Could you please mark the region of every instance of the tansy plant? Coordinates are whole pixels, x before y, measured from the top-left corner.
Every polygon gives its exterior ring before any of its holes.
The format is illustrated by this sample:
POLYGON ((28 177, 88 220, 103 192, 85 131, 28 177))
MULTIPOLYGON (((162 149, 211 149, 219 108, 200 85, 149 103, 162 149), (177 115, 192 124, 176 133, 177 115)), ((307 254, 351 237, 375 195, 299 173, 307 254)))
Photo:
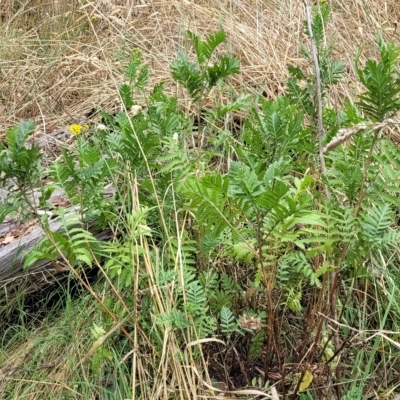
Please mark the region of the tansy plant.
POLYGON ((84 131, 85 131, 89 129, 89 125, 87 124, 82 125, 78 124, 74 124, 69 127, 69 131, 74 135, 79 135, 84 131))

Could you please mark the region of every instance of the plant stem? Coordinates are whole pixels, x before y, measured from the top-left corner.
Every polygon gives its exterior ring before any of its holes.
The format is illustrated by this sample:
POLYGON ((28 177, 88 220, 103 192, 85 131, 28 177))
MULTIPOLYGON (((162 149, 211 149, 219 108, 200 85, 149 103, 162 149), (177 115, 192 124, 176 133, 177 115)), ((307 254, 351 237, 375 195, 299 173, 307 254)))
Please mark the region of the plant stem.
MULTIPOLYGON (((314 65, 315 79, 316 96, 317 108, 317 125, 318 147, 319 160, 321 176, 321 180, 326 171, 326 168, 323 149, 324 128, 323 123, 323 109, 322 98, 321 83, 320 70, 318 56, 318 51, 312 29, 311 16, 310 8, 308 0, 303 0, 305 7, 306 11, 307 25, 311 42, 311 48, 313 61, 314 65)), ((327 186, 321 181, 322 192, 325 198, 329 200, 329 192, 327 186)))

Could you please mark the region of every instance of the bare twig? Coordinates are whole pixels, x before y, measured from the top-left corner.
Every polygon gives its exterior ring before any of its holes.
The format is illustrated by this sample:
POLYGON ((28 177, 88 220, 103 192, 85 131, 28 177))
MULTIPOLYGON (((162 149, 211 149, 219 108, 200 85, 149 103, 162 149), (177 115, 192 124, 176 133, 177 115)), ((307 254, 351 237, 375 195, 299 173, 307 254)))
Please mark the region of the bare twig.
POLYGON ((340 129, 334 138, 327 144, 323 150, 323 153, 327 153, 337 147, 344 142, 360 132, 367 130, 374 132, 379 131, 386 127, 396 125, 400 125, 400 121, 397 121, 393 119, 388 119, 382 122, 372 123, 365 123, 356 125, 349 128, 344 128, 340 129))
MULTIPOLYGON (((317 107, 317 127, 318 143, 318 147, 320 170, 322 176, 326 173, 326 169, 324 157, 323 146, 324 131, 323 120, 323 111, 322 98, 321 83, 320 70, 318 58, 318 50, 316 44, 315 38, 312 29, 312 19, 310 9, 309 0, 303 0, 305 6, 307 22, 307 26, 311 43, 311 49, 314 66, 315 78, 316 95, 317 107)), ((325 198, 329 199, 329 194, 327 186, 321 181, 322 189, 325 198)))

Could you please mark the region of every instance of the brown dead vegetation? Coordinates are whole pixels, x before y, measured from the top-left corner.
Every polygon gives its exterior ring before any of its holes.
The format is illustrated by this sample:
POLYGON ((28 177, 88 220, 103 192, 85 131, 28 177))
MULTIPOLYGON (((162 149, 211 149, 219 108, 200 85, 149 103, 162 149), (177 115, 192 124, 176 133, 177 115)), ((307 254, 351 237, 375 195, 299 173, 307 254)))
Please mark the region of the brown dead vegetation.
MULTIPOLYGON (((76 122, 93 107, 109 109, 117 104, 116 85, 124 79, 123 75, 131 50, 136 47, 141 49, 145 60, 150 66, 151 85, 164 81, 171 92, 178 90, 170 81, 169 63, 185 48, 184 33, 188 28, 201 36, 223 27, 227 33, 229 50, 241 60, 241 74, 232 80, 236 92, 263 92, 270 99, 284 91, 288 64, 306 66, 300 52, 299 43, 308 44, 303 33, 304 5, 298 0, 269 1, 193 0, 158 1, 150 0, 48 1, 34 0, 23 3, 15 0, 3 0, 0 6, 1 39, 0 48, 0 135, 22 119, 32 118, 38 125, 38 134, 47 133, 76 122)), ((347 67, 345 78, 330 101, 337 102, 358 92, 352 64, 359 47, 363 48, 363 57, 375 58, 375 33, 380 30, 386 39, 399 43, 400 31, 397 25, 400 18, 400 3, 396 0, 343 1, 331 0, 332 15, 328 34, 334 36, 336 57, 343 59, 347 67)))

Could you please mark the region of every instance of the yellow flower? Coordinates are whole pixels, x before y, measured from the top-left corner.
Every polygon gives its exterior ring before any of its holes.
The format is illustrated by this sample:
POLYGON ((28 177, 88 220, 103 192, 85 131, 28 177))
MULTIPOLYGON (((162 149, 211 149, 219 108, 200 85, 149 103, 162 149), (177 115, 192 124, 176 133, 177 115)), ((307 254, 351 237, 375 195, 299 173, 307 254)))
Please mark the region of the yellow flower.
POLYGON ((74 124, 69 127, 69 131, 74 135, 80 135, 82 132, 82 130, 86 130, 89 129, 89 125, 85 124, 85 125, 74 124))

